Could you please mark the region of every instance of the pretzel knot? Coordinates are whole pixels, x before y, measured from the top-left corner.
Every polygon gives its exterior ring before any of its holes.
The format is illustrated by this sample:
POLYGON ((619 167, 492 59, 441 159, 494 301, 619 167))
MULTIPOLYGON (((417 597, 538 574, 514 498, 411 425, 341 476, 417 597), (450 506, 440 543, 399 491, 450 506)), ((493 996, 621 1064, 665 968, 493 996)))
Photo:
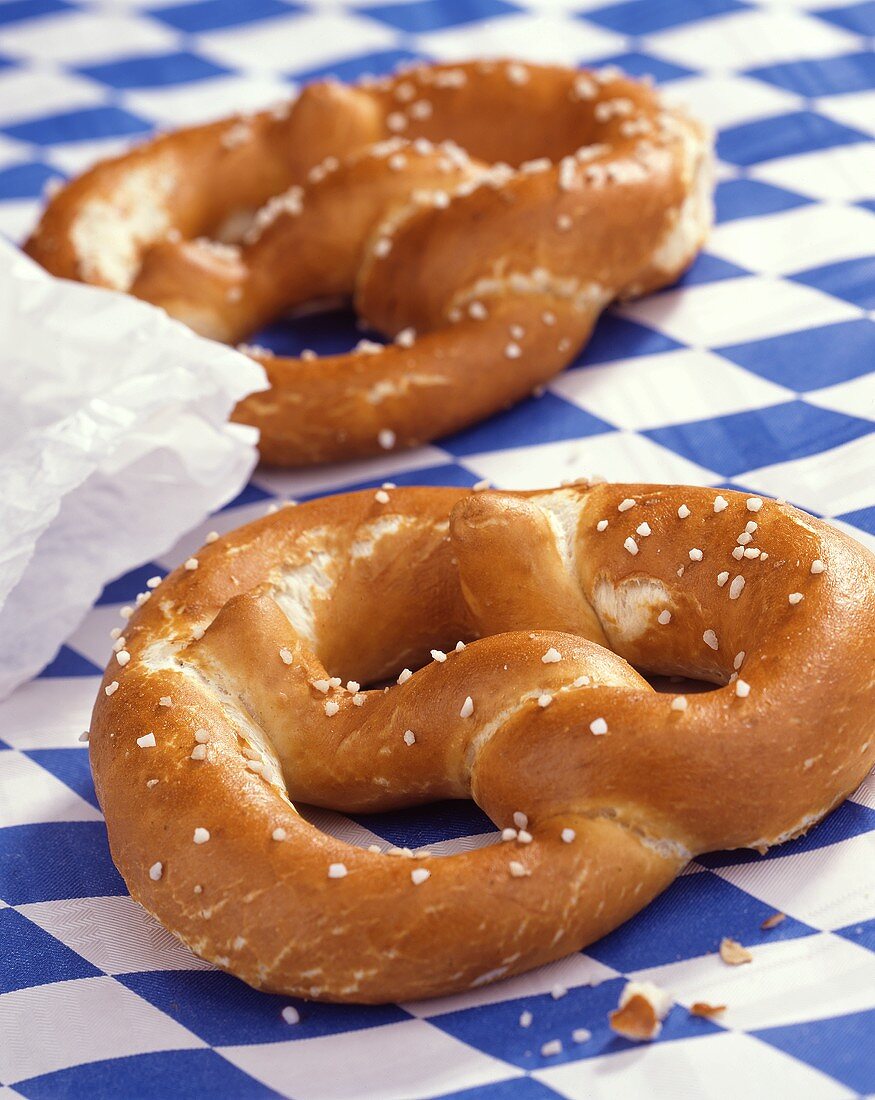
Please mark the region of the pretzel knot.
POLYGON ((366 324, 395 338, 390 346, 364 340, 351 354, 287 359, 250 349, 266 368, 271 388, 242 402, 235 416, 261 429, 261 454, 273 464, 298 464, 340 459, 411 445, 457 430, 523 397, 562 369, 587 339, 601 310, 613 299, 636 296, 672 282, 693 259, 711 222, 711 145, 701 126, 663 104, 654 89, 612 70, 588 73, 557 67, 484 62, 421 68, 351 88, 329 83, 313 84, 288 108, 171 133, 87 173, 55 196, 26 249, 56 275, 125 290, 159 305, 204 335, 236 343, 282 312, 309 303, 350 296, 366 324))
POLYGON ((133 895, 195 951, 254 985, 326 1000, 380 1002, 468 989, 576 951, 630 917, 672 881, 692 855, 717 848, 766 847, 802 833, 856 787, 872 764, 875 558, 842 533, 783 504, 700 488, 579 484, 546 492, 471 494, 455 489, 393 489, 329 498, 280 511, 210 544, 141 600, 109 665, 93 718, 90 755, 115 859, 133 895), (501 841, 448 857, 359 849, 314 827, 295 809, 294 800, 355 814, 449 798, 473 798, 503 831, 501 841), (703 678, 717 689, 689 696, 656 692, 632 666, 653 673, 703 678))

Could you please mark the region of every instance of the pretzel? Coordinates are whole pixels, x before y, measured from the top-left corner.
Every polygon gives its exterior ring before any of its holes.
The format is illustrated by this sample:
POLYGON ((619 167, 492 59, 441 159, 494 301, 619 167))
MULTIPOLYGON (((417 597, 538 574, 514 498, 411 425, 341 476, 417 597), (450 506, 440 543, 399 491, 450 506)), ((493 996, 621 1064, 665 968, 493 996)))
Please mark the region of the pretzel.
POLYGON ((349 354, 291 359, 247 349, 267 370, 271 389, 242 401, 235 418, 260 428, 263 459, 280 466, 338 460, 414 445, 465 426, 522 398, 561 370, 588 338, 600 311, 613 299, 633 297, 673 282, 697 253, 711 220, 711 146, 702 127, 677 110, 666 110, 655 90, 612 69, 591 73, 547 66, 478 62, 452 66, 420 67, 393 77, 351 87, 314 83, 286 108, 171 133, 96 167, 54 197, 26 250, 53 274, 123 290, 161 306, 205 336, 236 343, 285 310, 328 299, 351 296, 361 320, 395 339, 388 347, 365 339, 349 354))
POLYGON ((116 644, 92 718, 90 756, 114 858, 133 896, 198 954, 257 987, 325 1001, 398 1001, 470 989, 574 952, 615 928, 671 883, 691 857, 713 849, 766 848, 806 832, 859 784, 874 760, 875 557, 844 534, 788 505, 706 488, 580 484, 556 490, 511 494, 439 488, 386 489, 325 498, 263 518, 208 544, 145 596, 116 644), (502 831, 502 841, 451 856, 365 850, 321 832, 294 808, 296 801, 356 814, 472 797, 502 831), (717 686, 704 694, 657 693, 632 665, 649 673, 697 677, 717 686))

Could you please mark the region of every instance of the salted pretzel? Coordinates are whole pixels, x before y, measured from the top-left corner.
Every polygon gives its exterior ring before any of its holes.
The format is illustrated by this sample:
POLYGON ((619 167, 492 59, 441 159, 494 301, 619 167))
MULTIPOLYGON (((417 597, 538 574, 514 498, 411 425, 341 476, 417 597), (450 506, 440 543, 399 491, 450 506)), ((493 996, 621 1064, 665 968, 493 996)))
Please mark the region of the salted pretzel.
POLYGON ((875 558, 846 535, 786 504, 702 488, 595 484, 521 494, 421 487, 358 492, 282 510, 210 543, 140 599, 106 672, 91 724, 91 761, 115 860, 133 896, 198 954, 258 987, 327 1001, 395 1001, 470 989, 576 951, 627 920, 670 883, 694 854, 720 848, 766 848, 805 832, 857 786, 875 759, 873 688, 875 558), (295 809, 295 800, 356 814, 448 798, 473 798, 503 832, 500 842, 451 856, 365 850, 317 830, 295 809), (705 679, 717 689, 691 695, 658 693, 634 668, 705 679))
POLYGON ((697 253, 711 220, 711 141, 697 122, 664 106, 653 88, 609 69, 591 73, 550 66, 479 62, 450 66, 420 66, 393 77, 349 87, 329 82, 309 85, 295 102, 275 111, 170 133, 93 169, 58 193, 26 247, 53 274, 123 290, 161 306, 204 335, 235 343, 289 308, 350 296, 363 322, 395 339, 388 347, 365 339, 349 354, 288 359, 249 349, 266 369, 272 388, 243 401, 235 417, 261 429, 261 455, 271 463, 290 465, 348 458, 408 446, 454 431, 522 398, 565 366, 588 337, 600 312, 611 300, 639 295, 674 281, 697 253))

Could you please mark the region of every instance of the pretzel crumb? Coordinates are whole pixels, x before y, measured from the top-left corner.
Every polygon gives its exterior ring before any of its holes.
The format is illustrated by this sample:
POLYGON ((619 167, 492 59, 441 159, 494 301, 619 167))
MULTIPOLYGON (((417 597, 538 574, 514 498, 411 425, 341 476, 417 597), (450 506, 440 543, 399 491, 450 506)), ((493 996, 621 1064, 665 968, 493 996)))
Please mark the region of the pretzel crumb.
POLYGON ((745 948, 738 942, 725 936, 721 941, 719 948, 719 953, 721 958, 726 964, 734 966, 750 963, 753 959, 751 952, 745 948))
POLYGON ((608 1014, 610 1026, 617 1034, 634 1041, 650 1041, 658 1037, 662 1029, 662 1021, 668 1013, 672 1004, 671 996, 650 982, 632 982, 627 983, 622 992, 617 1009, 608 1014))
POLYGON ((691 1015, 709 1019, 716 1017, 725 1011, 727 1005, 712 1005, 706 1002, 697 1001, 692 1004, 689 1011, 691 1015))
POLYGON ((775 912, 764 920, 760 925, 760 930, 770 930, 776 927, 786 919, 786 915, 782 912, 775 912))

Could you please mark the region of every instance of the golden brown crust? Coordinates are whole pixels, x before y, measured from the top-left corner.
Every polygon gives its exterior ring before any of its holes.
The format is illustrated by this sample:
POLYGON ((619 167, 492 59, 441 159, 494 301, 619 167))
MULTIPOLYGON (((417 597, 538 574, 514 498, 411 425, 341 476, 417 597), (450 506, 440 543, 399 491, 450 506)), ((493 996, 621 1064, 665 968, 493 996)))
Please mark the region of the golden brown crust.
POLYGON ((541 492, 472 494, 458 489, 388 489, 328 498, 280 511, 210 544, 161 583, 127 623, 121 651, 111 659, 93 715, 90 757, 115 859, 133 895, 197 952, 256 986, 322 999, 373 1002, 408 999, 470 988, 575 951, 625 921, 672 881, 691 854, 724 847, 764 847, 803 832, 852 791, 872 764, 875 565, 871 554, 838 531, 784 504, 700 488, 635 485, 579 485, 541 492), (389 856, 354 848, 315 829, 293 809, 294 799, 354 813, 471 796, 501 828, 517 830, 506 842, 446 858, 389 856), (682 700, 655 692, 627 661, 645 670, 706 677, 722 687, 682 700), (362 687, 391 677, 400 680, 387 691, 362 687))
POLYGON ((348 295, 369 325, 397 338, 385 351, 375 344, 322 360, 274 358, 252 349, 267 370, 272 389, 241 402, 236 417, 260 428, 264 460, 283 465, 335 460, 419 443, 465 426, 524 396, 567 364, 587 338, 600 311, 613 299, 634 296, 672 282, 697 253, 710 223, 710 145, 702 127, 677 111, 666 109, 651 87, 614 73, 586 73, 555 66, 477 62, 421 68, 356 87, 313 83, 289 109, 178 131, 96 167, 54 197, 26 249, 53 274, 128 290, 215 338, 235 343, 281 312, 321 298, 348 295))

